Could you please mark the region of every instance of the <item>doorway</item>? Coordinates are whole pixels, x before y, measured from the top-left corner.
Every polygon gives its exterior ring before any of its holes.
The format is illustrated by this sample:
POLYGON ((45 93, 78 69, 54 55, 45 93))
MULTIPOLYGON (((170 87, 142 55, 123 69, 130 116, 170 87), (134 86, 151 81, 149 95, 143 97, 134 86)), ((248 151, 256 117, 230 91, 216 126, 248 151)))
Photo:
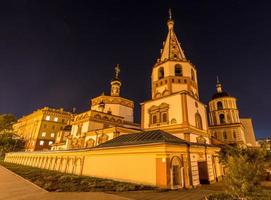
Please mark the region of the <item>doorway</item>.
POLYGON ((202 162, 198 162, 198 166, 199 178, 200 184, 209 184, 208 169, 207 165, 207 161, 200 161, 202 162))

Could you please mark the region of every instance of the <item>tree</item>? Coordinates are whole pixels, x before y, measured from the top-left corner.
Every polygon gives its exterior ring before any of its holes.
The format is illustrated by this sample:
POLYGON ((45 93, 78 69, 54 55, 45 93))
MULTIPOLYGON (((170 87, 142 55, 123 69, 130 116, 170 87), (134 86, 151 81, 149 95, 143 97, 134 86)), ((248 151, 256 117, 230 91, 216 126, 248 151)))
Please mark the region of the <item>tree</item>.
POLYGON ((226 169, 226 173, 225 182, 226 191, 235 198, 244 198, 248 197, 254 193, 258 192, 260 190, 260 183, 264 178, 265 173, 267 169, 271 167, 271 153, 265 147, 259 148, 240 148, 228 146, 222 148, 220 155, 221 161, 225 165, 226 169))
POLYGON ((2 157, 6 154, 5 153, 16 151, 20 151, 23 150, 25 145, 25 141, 24 140, 17 137, 14 137, 14 134, 10 133, 4 133, 0 135, 0 157, 2 157))
POLYGON ((15 116, 11 114, 1 114, 0 117, 0 132, 2 132, 6 130, 12 130, 12 126, 14 122, 15 123, 17 121, 15 116))

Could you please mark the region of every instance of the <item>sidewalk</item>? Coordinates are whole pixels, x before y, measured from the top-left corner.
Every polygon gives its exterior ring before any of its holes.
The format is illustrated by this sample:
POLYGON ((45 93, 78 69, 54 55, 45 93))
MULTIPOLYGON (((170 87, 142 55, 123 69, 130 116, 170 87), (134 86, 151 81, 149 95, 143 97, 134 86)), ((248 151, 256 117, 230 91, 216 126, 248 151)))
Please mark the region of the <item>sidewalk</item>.
POLYGON ((95 192, 75 193, 76 192, 69 193, 63 192, 59 193, 53 192, 48 192, 32 183, 19 176, 12 172, 1 166, 0 167, 0 200, 73 200, 75 199, 84 200, 129 200, 131 199, 110 194, 99 192, 95 192))

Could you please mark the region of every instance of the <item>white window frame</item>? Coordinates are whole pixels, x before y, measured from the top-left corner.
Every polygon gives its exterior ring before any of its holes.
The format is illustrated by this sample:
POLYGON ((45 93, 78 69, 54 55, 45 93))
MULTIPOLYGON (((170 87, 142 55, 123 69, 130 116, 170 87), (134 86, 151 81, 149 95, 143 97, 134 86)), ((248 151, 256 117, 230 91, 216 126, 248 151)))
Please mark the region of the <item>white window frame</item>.
POLYGON ((42 132, 41 136, 44 137, 46 137, 46 132, 42 132))
POLYGON ((58 122, 58 117, 54 117, 54 121, 57 122, 58 122))
POLYGON ((48 114, 45 118, 45 120, 50 121, 50 117, 51 118, 48 114))
POLYGON ((55 137, 55 133, 51 133, 50 137, 51 135, 51 138, 54 138, 55 137))
POLYGON ((44 141, 42 140, 40 140, 39 143, 40 146, 43 146, 44 145, 44 141))
POLYGON ((53 141, 49 141, 49 145, 53 144, 53 141))

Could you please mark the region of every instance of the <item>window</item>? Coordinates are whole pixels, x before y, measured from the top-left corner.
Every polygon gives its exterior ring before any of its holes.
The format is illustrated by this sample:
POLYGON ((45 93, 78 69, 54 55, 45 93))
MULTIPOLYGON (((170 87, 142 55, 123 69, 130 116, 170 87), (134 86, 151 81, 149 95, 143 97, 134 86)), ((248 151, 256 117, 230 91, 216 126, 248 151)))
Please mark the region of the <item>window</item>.
POLYGON ((224 124, 225 122, 225 118, 224 114, 220 114, 219 116, 220 122, 220 124, 224 124))
POLYGON ((46 128, 47 126, 47 124, 44 124, 43 127, 46 128))
POLYGON ((66 122, 64 121, 66 120, 62 119, 62 123, 66 122))
POLYGON ((47 144, 52 145, 53 143, 53 141, 49 141, 49 143, 47 144))
POLYGON ((162 66, 160 69, 159 67, 158 75, 158 79, 160 79, 164 78, 164 69, 162 66))
POLYGON ((176 64, 175 67, 175 76, 183 76, 182 67, 180 64, 176 64))
POLYGON ((46 136, 46 132, 42 132, 41 136, 44 137, 46 136))
POLYGON ((51 137, 55 137, 55 133, 51 133, 51 137))
POLYGON ((167 115, 168 114, 164 113, 162 115, 162 122, 167 122, 167 115))
POLYGON ((45 120, 46 119, 48 121, 50 121, 50 116, 46 116, 45 120))
POLYGON ((220 101, 218 102, 217 103, 217 109, 219 110, 223 109, 223 105, 221 101, 220 101))
POLYGON ((227 134, 224 130, 223 134, 223 138, 226 140, 227 138, 227 134))
POLYGON ((172 79, 172 83, 174 83, 174 79, 172 79))
POLYGON ((195 74, 193 69, 191 69, 191 77, 194 82, 195 80, 195 74))
POLYGON ((54 117, 54 121, 57 122, 58 121, 58 117, 54 117))
POLYGON ((44 141, 42 139, 39 143, 40 146, 43 146, 44 145, 44 141))
POLYGON ((54 124, 52 127, 53 131, 55 128, 54 124))
POLYGON ((236 139, 236 133, 237 132, 233 131, 233 138, 236 139))
POLYGON ((152 122, 153 124, 157 123, 157 116, 155 114, 152 118, 152 122))
POLYGON ((214 132, 214 137, 217 138, 217 134, 218 133, 214 132))
POLYGON ((201 117, 199 113, 196 113, 195 116, 195 120, 196 128, 201 129, 202 129, 202 121, 201 117))

